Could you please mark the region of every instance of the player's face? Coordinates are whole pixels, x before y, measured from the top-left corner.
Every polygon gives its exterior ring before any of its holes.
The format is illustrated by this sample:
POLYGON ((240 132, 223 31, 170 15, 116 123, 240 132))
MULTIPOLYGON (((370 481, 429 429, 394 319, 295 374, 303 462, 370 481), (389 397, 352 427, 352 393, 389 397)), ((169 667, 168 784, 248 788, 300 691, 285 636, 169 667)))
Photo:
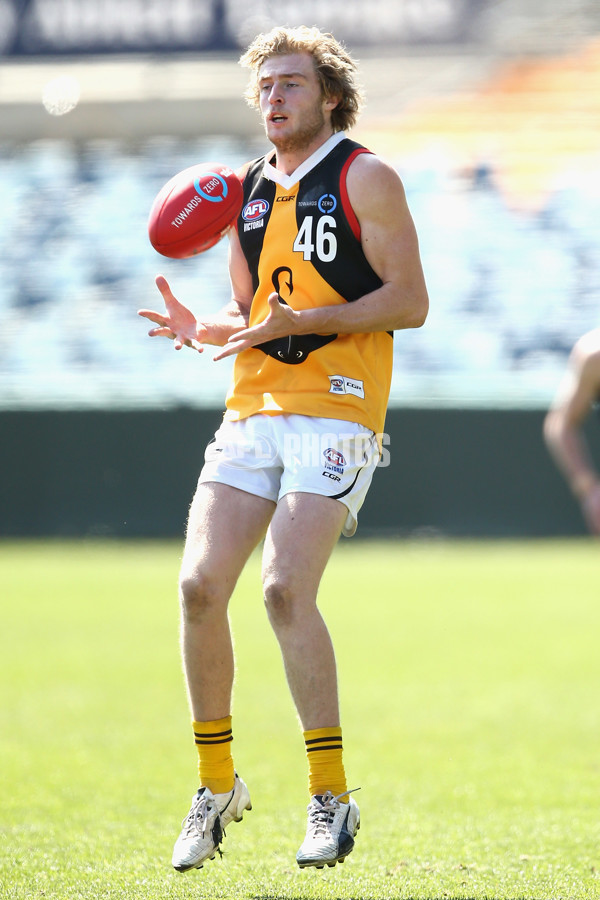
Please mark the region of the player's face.
POLYGON ((331 110, 338 104, 336 99, 324 100, 312 58, 308 53, 277 55, 266 60, 259 72, 259 86, 260 106, 268 138, 280 153, 289 153, 307 150, 325 140, 332 132, 330 120, 331 110))

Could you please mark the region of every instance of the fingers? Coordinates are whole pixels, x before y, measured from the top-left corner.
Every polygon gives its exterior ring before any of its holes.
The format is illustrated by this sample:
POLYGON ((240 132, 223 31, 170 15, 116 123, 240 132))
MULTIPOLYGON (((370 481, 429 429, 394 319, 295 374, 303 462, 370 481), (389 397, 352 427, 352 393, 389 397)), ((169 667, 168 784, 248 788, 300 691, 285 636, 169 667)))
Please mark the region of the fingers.
MULTIPOLYGON (((203 345, 196 340, 192 339, 186 339, 184 342, 185 345, 195 350, 199 353, 203 353, 204 349, 203 345)), ((176 349, 180 349, 180 347, 176 347, 176 349)))
POLYGON ((224 346, 213 358, 216 361, 220 360, 238 353, 242 350, 247 349, 253 346, 253 341, 250 339, 238 339, 238 335, 231 337, 224 346))
POLYGON ((158 289, 163 296, 164 297, 166 293, 172 294, 170 287, 166 279, 163 275, 159 274, 155 277, 155 282, 158 289))
POLYGON ((137 315, 144 317, 148 319, 156 324, 164 327, 166 324, 166 319, 164 315, 152 310, 145 309, 141 309, 137 311, 137 315))
POLYGON ((228 344, 216 354, 214 355, 213 360, 218 361, 230 356, 238 352, 237 348, 233 344, 228 344))
POLYGON ((164 276, 160 275, 156 275, 155 283, 163 298, 165 305, 168 309, 170 305, 179 303, 173 294, 169 284, 164 276))
POLYGON ((148 335, 151 337, 165 337, 174 341, 174 349, 179 350, 186 346, 195 350, 201 354, 205 348, 197 341, 175 333, 169 327, 158 327, 149 330, 148 335))
POLYGON ((150 329, 147 334, 151 337, 159 336, 174 339, 175 336, 172 330, 166 326, 150 329))
POLYGON ((235 333, 229 337, 223 348, 212 358, 216 361, 238 353, 242 350, 252 347, 258 340, 255 334, 255 328, 248 328, 235 333))

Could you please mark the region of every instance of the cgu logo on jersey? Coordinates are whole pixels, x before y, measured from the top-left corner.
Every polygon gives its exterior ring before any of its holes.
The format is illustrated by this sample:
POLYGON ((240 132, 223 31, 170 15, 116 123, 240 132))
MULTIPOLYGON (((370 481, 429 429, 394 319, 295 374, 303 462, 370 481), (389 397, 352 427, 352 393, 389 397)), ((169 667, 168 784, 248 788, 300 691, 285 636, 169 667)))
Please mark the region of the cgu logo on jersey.
POLYGON ((259 220, 264 217, 269 210, 269 204, 266 200, 260 199, 255 199, 247 203, 242 212, 242 218, 247 222, 254 222, 259 220))

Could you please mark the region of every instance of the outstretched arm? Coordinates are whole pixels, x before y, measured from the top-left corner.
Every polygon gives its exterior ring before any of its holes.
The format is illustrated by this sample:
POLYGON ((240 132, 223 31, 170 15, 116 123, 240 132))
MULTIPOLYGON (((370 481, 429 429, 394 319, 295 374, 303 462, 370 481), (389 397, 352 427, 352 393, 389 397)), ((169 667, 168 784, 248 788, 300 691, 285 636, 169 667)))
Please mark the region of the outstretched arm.
POLYGON ((600 534, 600 477, 592 461, 582 428, 584 422, 593 404, 600 397, 600 329, 584 335, 576 344, 570 356, 567 372, 553 404, 544 421, 544 437, 551 454, 581 506, 584 517, 592 534, 600 534))
POLYGON ((221 358, 265 341, 294 334, 362 333, 420 327, 425 320, 428 310, 428 297, 419 252, 417 235, 407 204, 403 186, 395 170, 371 154, 362 154, 355 159, 350 168, 347 183, 350 201, 360 224, 362 248, 370 264, 383 282, 381 287, 351 303, 324 306, 298 311, 278 303, 277 294, 269 296, 269 314, 264 321, 231 337, 227 345, 215 358, 221 358))

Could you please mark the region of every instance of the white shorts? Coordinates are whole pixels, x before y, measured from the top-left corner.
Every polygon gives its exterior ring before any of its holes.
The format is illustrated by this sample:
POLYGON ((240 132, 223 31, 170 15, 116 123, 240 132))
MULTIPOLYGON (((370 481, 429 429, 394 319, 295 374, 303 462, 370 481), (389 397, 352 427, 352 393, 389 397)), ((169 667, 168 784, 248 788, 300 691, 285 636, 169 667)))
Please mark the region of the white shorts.
POLYGON ((275 502, 288 493, 295 492, 312 493, 338 500, 347 507, 348 513, 342 533, 349 538, 356 532, 358 512, 364 501, 379 459, 379 451, 375 434, 361 425, 341 420, 290 414, 268 415, 258 414, 241 420, 223 422, 205 452, 205 462, 197 483, 212 482, 223 483, 275 502))

